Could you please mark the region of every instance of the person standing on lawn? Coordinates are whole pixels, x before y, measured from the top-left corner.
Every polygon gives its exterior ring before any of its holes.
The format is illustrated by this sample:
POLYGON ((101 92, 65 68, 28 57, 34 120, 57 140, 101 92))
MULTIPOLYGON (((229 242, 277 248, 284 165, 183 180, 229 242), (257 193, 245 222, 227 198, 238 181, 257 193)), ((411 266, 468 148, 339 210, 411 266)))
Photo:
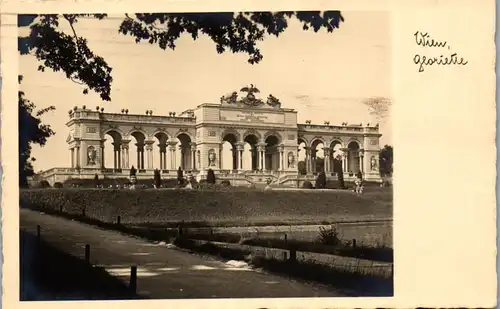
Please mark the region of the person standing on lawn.
POLYGON ((363 193, 363 176, 360 170, 359 170, 356 175, 355 186, 355 192, 361 194, 363 193))

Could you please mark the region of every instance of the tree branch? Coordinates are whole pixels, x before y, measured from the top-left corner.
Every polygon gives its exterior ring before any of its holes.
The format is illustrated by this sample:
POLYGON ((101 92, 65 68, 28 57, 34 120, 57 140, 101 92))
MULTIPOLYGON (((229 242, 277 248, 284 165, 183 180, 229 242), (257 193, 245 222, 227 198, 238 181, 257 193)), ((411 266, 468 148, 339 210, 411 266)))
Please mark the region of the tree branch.
POLYGON ((76 33, 75 29, 73 25, 73 21, 72 21, 65 15, 63 15, 64 17, 68 22, 71 28, 75 39, 75 43, 77 43, 78 39, 78 37, 76 33))

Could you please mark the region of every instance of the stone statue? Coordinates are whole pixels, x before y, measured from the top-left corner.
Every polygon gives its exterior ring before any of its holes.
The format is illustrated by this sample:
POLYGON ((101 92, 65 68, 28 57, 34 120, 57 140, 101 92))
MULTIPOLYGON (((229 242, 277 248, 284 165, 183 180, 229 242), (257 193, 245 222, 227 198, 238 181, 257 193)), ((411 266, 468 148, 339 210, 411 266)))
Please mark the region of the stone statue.
POLYGON ((280 103, 279 99, 278 99, 271 94, 270 94, 267 99, 267 104, 272 107, 279 108, 281 107, 281 103, 280 103))
POLYGON ((288 167, 290 168, 294 168, 295 166, 295 156, 293 152, 289 152, 288 155, 288 167))
POLYGON ((208 153, 209 166, 212 167, 216 166, 216 154, 214 149, 210 149, 208 153))
POLYGON ((377 161, 376 157, 372 155, 370 163, 370 168, 372 171, 376 171, 378 170, 377 161))
POLYGON ((233 91, 231 95, 223 96, 220 98, 220 102, 223 103, 231 104, 235 104, 237 101, 238 96, 236 91, 233 91))
POLYGON ((259 106, 264 104, 263 100, 258 99, 255 97, 255 93, 260 93, 260 90, 256 88, 252 83, 249 87, 243 87, 243 88, 239 90, 242 92, 246 92, 247 94, 240 102, 248 106, 253 107, 259 106))
POLYGON ((96 163, 96 155, 97 157, 96 151, 94 146, 89 146, 87 149, 87 164, 90 165, 95 165, 96 163))
POLYGON ((260 93, 260 90, 256 88, 252 83, 250 86, 251 87, 244 87, 241 89, 239 90, 242 92, 247 92, 247 98, 251 99, 255 99, 255 97, 254 93, 260 93))

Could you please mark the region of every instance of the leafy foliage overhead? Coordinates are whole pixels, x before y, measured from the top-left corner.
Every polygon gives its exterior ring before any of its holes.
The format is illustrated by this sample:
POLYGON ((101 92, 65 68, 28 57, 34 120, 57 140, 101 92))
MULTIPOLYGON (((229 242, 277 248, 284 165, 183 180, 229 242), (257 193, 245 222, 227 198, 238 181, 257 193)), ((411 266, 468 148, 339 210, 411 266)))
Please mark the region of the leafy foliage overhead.
MULTIPOLYGON (((318 31, 323 28, 330 32, 337 28, 344 20, 340 11, 302 11, 300 12, 269 12, 185 13, 126 14, 117 31, 122 34, 133 37, 136 42, 146 41, 159 47, 164 50, 175 49, 177 40, 184 34, 188 34, 195 40, 201 35, 206 35, 214 42, 218 54, 227 51, 249 54, 248 63, 257 64, 264 58, 256 43, 264 40, 267 35, 278 36, 287 29, 289 19, 294 17, 300 21, 304 30, 318 31)), ((101 100, 111 101, 112 69, 103 58, 96 54, 89 48, 87 39, 78 35, 76 26, 80 18, 88 18, 105 19, 107 14, 65 14, 61 15, 18 15, 18 27, 30 27, 29 36, 17 38, 20 54, 33 54, 40 62, 39 70, 51 69, 64 72, 69 79, 85 86, 84 93, 92 90, 101 96, 101 100), (61 22, 66 22, 72 31, 68 34, 59 28, 61 22)))
MULTIPOLYGON (((46 113, 55 109, 53 105, 43 109, 37 110, 35 104, 25 98, 25 93, 21 91, 18 91, 18 95, 19 139, 19 183, 21 187, 27 186, 27 177, 32 176, 34 173, 32 163, 35 159, 31 157, 32 144, 36 144, 42 146, 44 146, 48 138, 55 133, 49 125, 42 124, 42 123, 39 117, 46 113)), ((19 83, 22 83, 22 76, 19 76, 19 83)))

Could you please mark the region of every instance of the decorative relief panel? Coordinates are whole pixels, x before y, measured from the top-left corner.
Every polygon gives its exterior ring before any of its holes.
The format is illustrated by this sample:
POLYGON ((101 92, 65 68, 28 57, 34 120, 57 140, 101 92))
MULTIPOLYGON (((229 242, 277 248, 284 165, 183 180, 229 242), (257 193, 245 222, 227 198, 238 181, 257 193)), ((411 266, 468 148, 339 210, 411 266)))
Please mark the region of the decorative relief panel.
POLYGON ((216 131, 209 131, 208 134, 209 137, 215 137, 216 135, 216 131))
POLYGON ((288 140, 295 140, 295 135, 291 134, 292 135, 288 135, 288 140))
POLYGON ((98 130, 94 127, 87 127, 86 130, 87 133, 96 133, 97 131, 98 130))

